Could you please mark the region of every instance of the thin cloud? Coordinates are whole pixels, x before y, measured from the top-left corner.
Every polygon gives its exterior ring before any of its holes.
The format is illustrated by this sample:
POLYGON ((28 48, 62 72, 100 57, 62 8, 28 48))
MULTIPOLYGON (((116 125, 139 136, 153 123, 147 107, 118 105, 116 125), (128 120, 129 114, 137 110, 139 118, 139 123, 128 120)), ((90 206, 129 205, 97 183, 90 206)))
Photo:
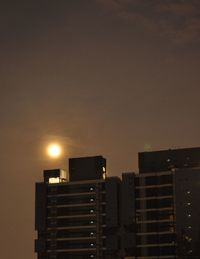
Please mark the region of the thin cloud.
POLYGON ((200 1, 194 0, 189 1, 171 0, 167 1, 155 0, 150 1, 148 0, 95 0, 99 5, 111 14, 117 15, 117 17, 135 26, 139 26, 148 31, 157 33, 160 37, 164 37, 177 44, 183 44, 195 42, 200 42, 200 1))
POLYGON ((195 18, 185 22, 185 23, 183 28, 179 30, 175 31, 174 36, 174 42, 179 43, 199 42, 200 42, 200 18, 195 18))
POLYGON ((109 11, 114 12, 119 11, 121 8, 121 4, 114 0, 95 0, 97 4, 101 5, 104 9, 105 11, 109 11))
POLYGON ((157 11, 163 13, 161 12, 167 13, 172 15, 185 16, 191 15, 198 14, 199 11, 196 9, 196 5, 198 5, 191 2, 181 2, 177 3, 173 2, 174 3, 167 3, 169 4, 163 3, 160 4, 156 7, 157 11))

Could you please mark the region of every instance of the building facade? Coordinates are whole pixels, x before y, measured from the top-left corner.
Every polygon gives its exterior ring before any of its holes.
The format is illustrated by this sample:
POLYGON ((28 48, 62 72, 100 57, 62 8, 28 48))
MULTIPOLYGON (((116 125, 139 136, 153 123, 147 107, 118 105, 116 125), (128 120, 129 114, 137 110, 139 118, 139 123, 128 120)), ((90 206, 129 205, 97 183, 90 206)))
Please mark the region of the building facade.
POLYGON ((121 177, 106 177, 106 160, 101 156, 69 159, 69 175, 60 169, 44 171, 44 181, 36 183, 35 226, 38 236, 35 242, 35 250, 39 259, 73 259, 77 258, 120 259, 132 258, 143 259, 155 259, 159 258, 168 259, 200 259, 200 148, 181 149, 139 153, 139 173, 123 173, 121 177))
POLYGON ((153 152, 149 152, 139 153, 139 174, 135 175, 136 221, 136 246, 137 250, 136 254, 137 258, 164 258, 168 259, 173 258, 186 258, 194 259, 200 258, 199 242, 200 240, 200 154, 200 148, 190 148, 186 149, 168 150, 153 152))
MULTIPOLYGON (((36 183, 35 216, 35 228, 38 234, 38 238, 35 242, 35 250, 39 259, 47 259, 102 258, 123 258, 125 254, 124 249, 127 245, 122 244, 121 239, 122 228, 120 211, 121 201, 121 180, 117 177, 106 177, 106 160, 101 156, 95 157, 75 158, 69 159, 69 177, 59 169, 53 170, 44 170, 44 182, 36 183)), ((128 254, 130 250, 128 246, 126 254, 128 254)), ((127 234, 127 239, 132 237, 127 234)))

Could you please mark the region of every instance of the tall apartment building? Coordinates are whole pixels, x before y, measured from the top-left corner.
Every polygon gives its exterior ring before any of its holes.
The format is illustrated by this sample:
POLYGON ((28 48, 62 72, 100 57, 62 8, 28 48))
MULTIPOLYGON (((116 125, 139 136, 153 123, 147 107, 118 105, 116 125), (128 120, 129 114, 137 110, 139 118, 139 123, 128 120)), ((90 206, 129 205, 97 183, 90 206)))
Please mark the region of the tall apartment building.
POLYGON ((189 258, 194 259, 200 258, 200 148, 192 148, 188 149, 181 149, 139 153, 139 174, 135 176, 135 197, 136 203, 135 207, 136 219, 136 254, 137 258, 163 258, 167 259, 174 258, 189 258))
MULTIPOLYGON (((38 234, 38 238, 35 242, 35 249, 39 259, 47 259, 102 258, 123 258, 125 254, 129 254, 132 252, 131 247, 132 240, 130 231, 123 231, 120 212, 121 200, 121 180, 117 177, 106 177, 106 160, 100 155, 95 157, 73 158, 69 160, 69 176, 61 170, 44 170, 44 182, 36 183, 35 216, 35 228, 38 234), (121 232, 126 236, 127 242, 121 242, 121 232)), ((128 211, 129 207, 124 210, 128 211)), ((128 219, 126 223, 128 227, 128 219)))
POLYGON ((121 259, 129 258, 146 259, 156 259, 160 258, 167 259, 200 259, 200 148, 181 149, 139 153, 139 174, 131 173, 122 173, 122 179, 115 177, 106 177, 106 161, 102 156, 79 158, 73 158, 69 160, 69 175, 58 169, 44 171, 44 181, 36 184, 36 204, 35 227, 38 233, 38 237, 35 243, 35 249, 39 259, 72 259, 76 258, 121 259))

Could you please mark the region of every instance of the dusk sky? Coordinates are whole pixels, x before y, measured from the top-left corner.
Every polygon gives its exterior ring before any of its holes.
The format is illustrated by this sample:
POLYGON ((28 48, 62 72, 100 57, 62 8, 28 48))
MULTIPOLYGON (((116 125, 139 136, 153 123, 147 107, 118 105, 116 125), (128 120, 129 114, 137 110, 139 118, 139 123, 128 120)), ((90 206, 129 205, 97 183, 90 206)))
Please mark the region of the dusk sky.
POLYGON ((1 165, 0 214, 1 236, 1 259, 35 259, 34 248, 34 195, 35 182, 42 180, 42 170, 50 168, 67 168, 68 157, 102 155, 107 159, 109 175, 119 175, 126 170, 138 172, 137 157, 138 152, 164 149, 200 146, 200 10, 200 0, 70 0, 10 1, 2 0, 0 8, 0 90, 1 146, 0 159, 1 165), (47 144, 55 141, 63 145, 63 154, 61 159, 52 161, 45 154, 47 144))

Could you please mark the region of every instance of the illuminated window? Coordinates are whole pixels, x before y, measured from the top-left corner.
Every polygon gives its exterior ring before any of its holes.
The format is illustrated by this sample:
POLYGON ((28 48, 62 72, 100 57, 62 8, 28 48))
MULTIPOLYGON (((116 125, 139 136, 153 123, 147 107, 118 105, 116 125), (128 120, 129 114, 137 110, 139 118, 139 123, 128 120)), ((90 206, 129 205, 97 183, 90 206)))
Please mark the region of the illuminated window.
POLYGON ((54 177, 50 178, 49 179, 49 184, 58 183, 60 182, 60 178, 58 177, 54 178, 54 177))
POLYGON ((102 167, 103 173, 103 178, 105 181, 106 177, 106 168, 104 167, 102 167))
POLYGON ((192 241, 192 238, 188 236, 185 236, 185 239, 190 242, 192 241))

